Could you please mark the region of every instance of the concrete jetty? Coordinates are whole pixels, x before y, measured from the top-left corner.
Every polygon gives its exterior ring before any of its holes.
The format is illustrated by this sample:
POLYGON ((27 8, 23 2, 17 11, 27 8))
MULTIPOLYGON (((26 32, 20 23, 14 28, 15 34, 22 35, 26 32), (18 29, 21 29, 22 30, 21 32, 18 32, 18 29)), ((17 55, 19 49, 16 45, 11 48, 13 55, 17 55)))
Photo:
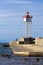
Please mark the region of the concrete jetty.
POLYGON ((13 47, 12 50, 14 54, 24 56, 43 56, 43 38, 22 38, 18 41, 17 41, 13 42, 15 41, 9 42, 11 48, 12 47, 13 47), (31 40, 30 41, 30 39, 31 39, 31 40))

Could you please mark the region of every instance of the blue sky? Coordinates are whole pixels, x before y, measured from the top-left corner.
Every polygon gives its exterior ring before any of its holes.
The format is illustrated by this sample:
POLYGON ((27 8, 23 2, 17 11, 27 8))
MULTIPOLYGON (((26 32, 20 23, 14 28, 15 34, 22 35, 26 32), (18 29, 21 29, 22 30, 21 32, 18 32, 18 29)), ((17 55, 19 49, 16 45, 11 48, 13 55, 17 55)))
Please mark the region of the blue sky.
POLYGON ((24 36, 24 32, 23 29, 24 31, 23 26, 24 28, 23 24, 24 26, 23 21, 23 17, 21 17, 25 15, 28 10, 33 17, 32 22, 32 37, 43 37, 43 0, 0 0, 0 42, 8 42, 16 39, 17 38, 23 37, 24 36))

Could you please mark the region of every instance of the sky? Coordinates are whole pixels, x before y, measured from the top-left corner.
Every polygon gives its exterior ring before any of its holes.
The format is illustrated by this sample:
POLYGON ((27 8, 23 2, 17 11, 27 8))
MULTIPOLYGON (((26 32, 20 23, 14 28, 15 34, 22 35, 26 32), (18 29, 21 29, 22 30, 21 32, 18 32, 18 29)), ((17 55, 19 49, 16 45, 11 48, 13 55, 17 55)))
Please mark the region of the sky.
POLYGON ((32 21, 32 37, 43 37, 43 0, 0 0, 0 42, 5 42, 14 41, 17 37, 18 39, 24 36, 24 26, 23 17, 26 13, 28 11, 31 13, 29 14, 33 16, 32 21))

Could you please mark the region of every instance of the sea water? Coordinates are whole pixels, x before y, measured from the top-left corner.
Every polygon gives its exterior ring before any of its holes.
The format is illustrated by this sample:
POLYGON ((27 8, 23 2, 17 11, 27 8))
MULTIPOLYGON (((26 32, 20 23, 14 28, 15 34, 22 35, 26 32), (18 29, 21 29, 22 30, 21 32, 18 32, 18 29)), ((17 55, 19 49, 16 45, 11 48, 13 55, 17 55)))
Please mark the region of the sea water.
POLYGON ((26 57, 16 56, 8 58, 6 57, 1 57, 0 55, 0 65, 43 65, 43 57, 26 57))

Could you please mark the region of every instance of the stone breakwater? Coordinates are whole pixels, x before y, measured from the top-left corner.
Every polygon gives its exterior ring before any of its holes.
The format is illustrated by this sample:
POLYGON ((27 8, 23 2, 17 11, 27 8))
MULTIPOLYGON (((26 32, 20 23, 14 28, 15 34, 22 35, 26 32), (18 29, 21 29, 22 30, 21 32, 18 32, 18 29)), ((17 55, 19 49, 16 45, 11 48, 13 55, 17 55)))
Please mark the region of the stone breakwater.
POLYGON ((0 57, 0 65, 43 65, 43 57, 27 57, 15 56, 16 57, 11 58, 13 57, 9 58, 5 57, 0 57))

